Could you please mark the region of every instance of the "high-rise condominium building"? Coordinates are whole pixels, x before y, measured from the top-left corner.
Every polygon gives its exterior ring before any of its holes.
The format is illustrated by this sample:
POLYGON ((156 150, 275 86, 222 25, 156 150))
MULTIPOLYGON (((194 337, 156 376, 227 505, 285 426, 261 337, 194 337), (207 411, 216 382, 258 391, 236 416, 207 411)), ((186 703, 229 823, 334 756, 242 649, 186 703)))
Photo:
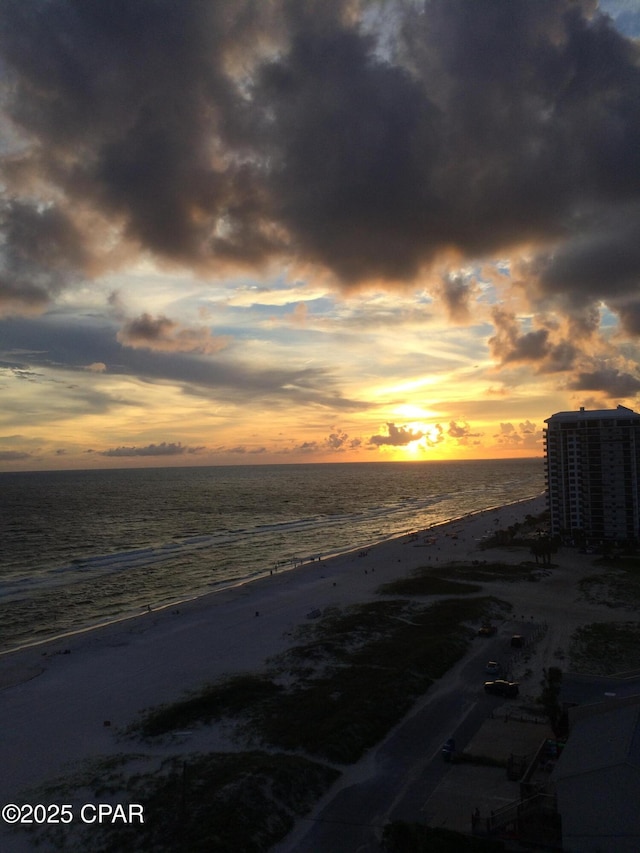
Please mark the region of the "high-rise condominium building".
POLYGON ((612 410, 573 411, 556 413, 546 420, 545 443, 547 494, 551 518, 551 534, 575 534, 581 530, 589 540, 620 540, 640 539, 640 415, 622 405, 612 410))

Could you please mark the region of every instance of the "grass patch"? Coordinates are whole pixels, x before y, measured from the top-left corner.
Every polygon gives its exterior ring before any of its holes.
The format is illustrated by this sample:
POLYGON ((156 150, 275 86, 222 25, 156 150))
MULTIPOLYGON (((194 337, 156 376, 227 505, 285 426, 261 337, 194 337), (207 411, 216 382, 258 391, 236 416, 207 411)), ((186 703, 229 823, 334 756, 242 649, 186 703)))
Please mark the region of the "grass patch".
POLYGON ((444 595, 468 595, 480 592, 482 588, 478 585, 460 582, 436 576, 431 569, 425 567, 418 569, 412 577, 403 578, 384 584, 378 588, 377 593, 383 595, 412 595, 421 596, 444 595))
MULTIPOLYGON (((47 848, 72 853, 83 853, 88 850, 104 853, 134 853, 152 851, 156 853, 263 853, 292 829, 296 817, 305 814, 340 774, 335 769, 295 756, 270 754, 254 751, 245 753, 213 754, 168 759, 154 772, 129 777, 113 802, 140 803, 144 806, 144 822, 131 825, 93 825, 86 827, 79 821, 50 830, 38 828, 34 834, 35 845, 47 842, 47 848)), ((89 802, 87 794, 66 784, 58 789, 65 802, 89 802)))
MULTIPOLYGON (((405 601, 373 602, 330 616, 315 628, 311 641, 295 650, 295 663, 304 669, 305 660, 311 673, 287 691, 254 710, 250 728, 266 742, 283 749, 298 750, 338 763, 356 762, 365 750, 379 741, 407 712, 418 697, 463 655, 474 632, 463 624, 481 619, 495 604, 491 598, 467 600, 446 600, 424 608, 405 601)), ((290 655, 283 655, 281 661, 290 660, 290 655)))
POLYGON ((111 795, 122 789, 128 769, 135 764, 143 764, 148 761, 148 756, 143 753, 120 753, 115 755, 90 759, 83 762, 79 769, 62 779, 43 783, 36 788, 27 792, 26 802, 60 802, 63 794, 79 789, 87 791, 91 797, 109 799, 111 795))
POLYGON ((429 676, 404 675, 398 667, 390 671, 366 666, 334 670, 306 685, 297 687, 274 702, 262 707, 252 720, 252 727, 266 742, 288 750, 304 752, 337 763, 349 764, 358 760, 365 749, 377 743, 387 732, 410 708, 415 698, 425 692, 431 683, 429 676))
POLYGON ((590 575, 579 582, 579 589, 587 600, 596 603, 604 604, 612 608, 629 607, 640 605, 640 576, 635 565, 628 564, 626 560, 617 560, 612 562, 612 569, 606 573, 590 575))
POLYGON ((364 751, 381 740, 423 693, 463 655, 476 632, 470 626, 493 616, 506 604, 490 597, 446 599, 427 605, 403 599, 381 600, 326 614, 323 619, 305 626, 299 646, 271 660, 265 674, 231 676, 171 704, 147 711, 130 731, 148 738, 223 718, 232 722, 237 736, 271 749, 166 759, 151 755, 116 756, 103 766, 91 766, 65 783, 66 791, 49 785, 47 800, 80 804, 88 802, 140 803, 144 806, 145 824, 106 826, 74 824, 35 828, 34 845, 74 853, 90 849, 108 853, 148 851, 179 853, 255 853, 267 850, 290 831, 297 816, 305 814, 340 774, 326 762, 346 764, 358 760, 364 751))
POLYGON ((578 672, 601 675, 608 675, 640 668, 640 622, 623 622, 621 623, 594 623, 578 628, 571 637, 569 652, 572 669, 578 672))
POLYGON ((491 597, 467 599, 447 599, 425 606, 404 600, 376 601, 329 614, 319 622, 307 626, 300 645, 270 661, 270 672, 264 676, 238 676, 216 683, 171 705, 146 712, 136 725, 136 730, 148 737, 224 717, 234 718, 237 733, 253 743, 302 753, 338 763, 356 762, 365 750, 380 740, 422 694, 462 656, 475 632, 468 626, 492 615, 501 604, 491 597), (289 686, 276 683, 275 678, 289 686))
POLYGON ((198 724, 204 724, 241 713, 249 707, 278 693, 281 689, 268 676, 248 674, 243 674, 229 677, 218 683, 206 685, 202 688, 173 703, 164 705, 143 713, 142 718, 131 728, 145 737, 153 737, 198 724))
POLYGON ((498 562, 475 561, 471 563, 451 563, 437 570, 441 573, 446 573, 447 578, 478 582, 505 581, 518 582, 524 580, 536 579, 541 568, 529 562, 517 564, 498 562))
MULTIPOLYGON (((420 607, 405 601, 372 602, 329 617, 316 627, 310 642, 296 649, 294 665, 304 670, 306 661, 310 673, 292 688, 253 711, 251 729, 279 749, 298 750, 338 763, 356 762, 365 750, 377 743, 407 712, 419 697, 464 654, 473 633, 464 623, 482 618, 489 606, 489 599, 474 599, 468 601, 450 600, 439 602, 429 607, 420 607)), ((288 654, 279 659, 284 665, 292 659, 288 654)))

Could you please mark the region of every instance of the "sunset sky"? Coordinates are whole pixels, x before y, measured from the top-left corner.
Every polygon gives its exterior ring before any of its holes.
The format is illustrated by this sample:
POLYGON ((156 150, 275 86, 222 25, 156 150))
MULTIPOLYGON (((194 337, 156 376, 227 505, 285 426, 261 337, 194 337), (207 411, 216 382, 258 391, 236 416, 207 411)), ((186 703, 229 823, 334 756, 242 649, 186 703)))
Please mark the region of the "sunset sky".
POLYGON ((636 406, 640 384, 640 0, 304 0, 3 0, 0 20, 2 205, 0 222, 0 470, 542 456, 542 421, 558 410, 636 406))

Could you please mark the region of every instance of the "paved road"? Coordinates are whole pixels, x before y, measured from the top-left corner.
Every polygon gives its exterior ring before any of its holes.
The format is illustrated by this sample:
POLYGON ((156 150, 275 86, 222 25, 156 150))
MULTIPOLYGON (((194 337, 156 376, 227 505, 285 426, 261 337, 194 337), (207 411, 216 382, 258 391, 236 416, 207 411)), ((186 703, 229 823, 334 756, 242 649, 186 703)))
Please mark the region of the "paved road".
POLYGON ((484 666, 489 659, 504 652, 507 636, 504 632, 496 638, 475 640, 465 658, 434 686, 413 712, 399 724, 375 752, 368 777, 340 790, 309 822, 308 830, 299 827, 289 839, 274 849, 280 853, 328 853, 367 853, 381 850, 380 841, 384 825, 394 819, 416 821, 425 819, 422 808, 449 768, 442 758, 441 747, 449 737, 455 737, 457 749, 463 749, 493 710, 502 704, 501 700, 483 693, 484 666))

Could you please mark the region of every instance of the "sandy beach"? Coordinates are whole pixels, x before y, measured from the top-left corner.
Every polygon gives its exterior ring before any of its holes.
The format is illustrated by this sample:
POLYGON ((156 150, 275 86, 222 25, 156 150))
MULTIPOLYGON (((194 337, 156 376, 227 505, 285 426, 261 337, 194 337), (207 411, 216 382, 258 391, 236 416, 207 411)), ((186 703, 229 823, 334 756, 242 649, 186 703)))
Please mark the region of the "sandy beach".
MULTIPOLYGON (((479 553, 477 544, 485 535, 543 510, 543 497, 484 512, 324 561, 317 561, 172 607, 0 656, 0 703, 3 725, 0 740, 0 800, 4 803, 22 803, 22 792, 68 772, 91 758, 119 754, 124 749, 118 734, 143 709, 175 700, 185 692, 226 674, 258 671, 268 658, 292 646, 296 627, 307 622, 314 611, 372 600, 381 584, 409 574, 420 566, 484 559, 520 562, 531 557, 493 549, 479 553)), ((626 609, 607 610, 576 596, 577 577, 591 570, 590 563, 573 551, 554 561, 560 565, 537 583, 492 582, 485 585, 489 593, 512 603, 514 624, 531 621, 548 627, 526 662, 527 676, 514 661, 514 678, 531 677, 532 691, 536 691, 542 667, 558 663, 576 626, 604 618, 622 620, 632 618, 626 609)), ((219 726, 213 725, 185 735, 181 748, 186 752, 232 749, 219 726)), ((176 752, 176 741, 144 748, 176 752)), ((4 850, 27 850, 15 837, 4 850)), ((446 676, 428 692, 434 695, 445 686, 446 676)))

